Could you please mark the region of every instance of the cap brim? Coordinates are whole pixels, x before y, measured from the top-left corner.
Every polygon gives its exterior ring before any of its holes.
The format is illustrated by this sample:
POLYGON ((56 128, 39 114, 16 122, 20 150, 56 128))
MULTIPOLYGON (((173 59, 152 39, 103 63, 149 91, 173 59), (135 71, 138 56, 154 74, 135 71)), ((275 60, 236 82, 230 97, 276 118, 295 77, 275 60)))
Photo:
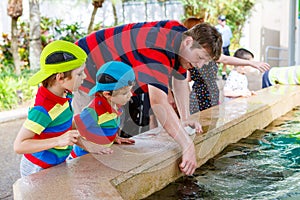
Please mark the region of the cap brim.
POLYGON ((92 89, 91 88, 88 94, 90 96, 94 95, 99 89, 98 88, 96 84, 92 89))
POLYGON ((43 71, 39 71, 31 77, 28 81, 28 84, 32 86, 37 85, 42 82, 42 81, 46 79, 50 76, 52 75, 50 74, 48 74, 43 71))

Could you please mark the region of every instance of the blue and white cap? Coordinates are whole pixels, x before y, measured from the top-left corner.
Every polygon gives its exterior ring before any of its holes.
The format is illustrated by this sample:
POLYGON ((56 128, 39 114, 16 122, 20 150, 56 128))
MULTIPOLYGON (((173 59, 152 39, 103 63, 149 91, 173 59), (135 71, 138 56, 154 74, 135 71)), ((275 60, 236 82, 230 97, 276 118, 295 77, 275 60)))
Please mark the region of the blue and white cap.
POLYGON ((96 79, 96 84, 89 92, 90 96, 100 91, 112 91, 117 90, 126 86, 131 86, 135 80, 135 74, 131 66, 128 65, 122 62, 116 61, 111 61, 102 65, 98 71, 97 70, 96 79))

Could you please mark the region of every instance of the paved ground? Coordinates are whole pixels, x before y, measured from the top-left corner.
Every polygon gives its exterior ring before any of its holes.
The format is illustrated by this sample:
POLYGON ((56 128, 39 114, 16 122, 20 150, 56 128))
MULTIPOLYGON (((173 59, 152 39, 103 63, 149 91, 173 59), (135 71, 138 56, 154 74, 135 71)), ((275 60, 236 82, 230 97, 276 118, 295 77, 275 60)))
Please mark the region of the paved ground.
POLYGON ((16 154, 13 150, 13 143, 16 136, 24 120, 25 119, 17 119, 19 120, 15 120, 4 123, 0 123, 0 156, 1 154, 0 161, 1 165, 0 172, 0 199, 7 200, 13 199, 13 195, 12 186, 15 181, 19 178, 20 178, 19 168, 20 158, 21 156, 16 154))

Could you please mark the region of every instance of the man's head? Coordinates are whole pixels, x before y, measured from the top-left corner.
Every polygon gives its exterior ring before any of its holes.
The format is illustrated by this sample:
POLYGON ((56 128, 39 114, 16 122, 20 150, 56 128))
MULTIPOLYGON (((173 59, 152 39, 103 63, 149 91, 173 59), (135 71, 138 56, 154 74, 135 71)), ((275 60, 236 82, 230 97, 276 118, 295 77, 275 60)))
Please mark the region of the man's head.
POLYGON ((217 61, 221 55, 222 47, 222 37, 215 27, 207 23, 202 23, 196 25, 192 28, 183 33, 183 37, 181 45, 179 52, 179 56, 181 57, 180 62, 184 68, 188 69, 192 67, 196 67, 200 68, 206 63, 212 60, 217 61))
POLYGON ((225 15, 222 15, 218 16, 218 22, 221 26, 225 26, 226 24, 226 16, 225 15))
POLYGON ((116 91, 123 88, 124 87, 133 85, 135 80, 135 75, 133 70, 132 67, 122 62, 116 61, 110 61, 101 66, 98 71, 96 75, 96 85, 90 90, 89 95, 93 95, 97 92, 109 91, 111 92, 116 91))
POLYGON ((222 15, 220 15, 219 17, 218 15, 218 20, 222 21, 226 21, 226 16, 222 15))
POLYGON ((42 82, 51 76, 60 73, 68 72, 80 67, 85 63, 87 56, 85 52, 78 46, 70 42, 59 40, 52 42, 45 47, 42 52, 40 57, 40 61, 41 69, 29 79, 28 83, 31 85, 36 85, 42 82))

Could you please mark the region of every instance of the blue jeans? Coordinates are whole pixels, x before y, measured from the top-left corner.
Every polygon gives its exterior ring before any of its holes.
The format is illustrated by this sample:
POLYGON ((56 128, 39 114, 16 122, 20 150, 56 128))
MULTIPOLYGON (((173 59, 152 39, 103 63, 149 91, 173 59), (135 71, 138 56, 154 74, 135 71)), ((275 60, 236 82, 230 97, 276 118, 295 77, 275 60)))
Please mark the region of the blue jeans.
POLYGON ((264 72, 264 73, 262 77, 262 88, 264 88, 272 86, 272 85, 269 79, 268 75, 269 71, 268 71, 264 72))

